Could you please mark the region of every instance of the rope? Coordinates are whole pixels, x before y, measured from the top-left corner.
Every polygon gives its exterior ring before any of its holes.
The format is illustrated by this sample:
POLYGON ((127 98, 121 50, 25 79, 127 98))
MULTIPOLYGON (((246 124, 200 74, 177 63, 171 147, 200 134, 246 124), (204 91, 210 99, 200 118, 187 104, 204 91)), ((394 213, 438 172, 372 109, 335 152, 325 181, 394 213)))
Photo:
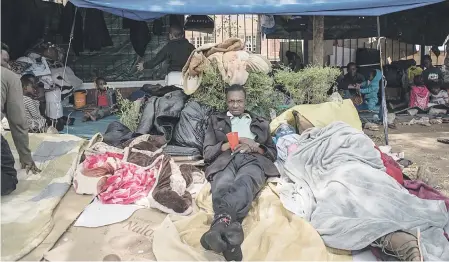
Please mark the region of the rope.
MULTIPOLYGON (((70 36, 69 41, 69 45, 68 45, 66 54, 65 59, 64 68, 60 86, 62 87, 64 82, 65 76, 68 60, 68 58, 72 42, 72 41, 74 37, 74 28, 76 20, 76 16, 78 9, 78 7, 75 8, 73 23, 72 24, 70 36)), ((66 125, 66 133, 69 134, 69 127, 70 117, 73 112, 70 112, 67 118, 66 125)), ((61 104, 62 103, 59 103, 57 109, 58 113, 61 105, 61 104)), ((54 94, 55 96, 56 98, 56 94, 54 94)))
POLYGON ((378 35, 377 48, 379 50, 380 62, 380 68, 382 75, 381 88, 382 94, 381 109, 383 113, 382 116, 384 130, 385 140, 386 145, 390 144, 389 143, 388 134, 388 113, 386 103, 386 88, 387 82, 384 75, 383 67, 382 54, 382 50, 381 39, 385 39, 385 37, 381 37, 380 30, 380 19, 378 15, 377 20, 377 31, 378 35))

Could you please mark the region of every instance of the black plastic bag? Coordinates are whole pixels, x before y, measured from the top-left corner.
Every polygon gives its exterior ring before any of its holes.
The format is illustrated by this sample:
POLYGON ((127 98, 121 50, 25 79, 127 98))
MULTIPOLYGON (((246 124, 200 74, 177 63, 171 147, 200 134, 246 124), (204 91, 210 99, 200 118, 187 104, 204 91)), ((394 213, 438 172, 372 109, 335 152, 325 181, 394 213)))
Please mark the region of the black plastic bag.
POLYGON ((105 133, 103 136, 103 142, 109 145, 116 147, 120 145, 121 143, 126 141, 132 138, 134 134, 133 133, 130 129, 121 123, 117 121, 114 121, 109 124, 105 133))
POLYGON ((202 152, 203 148, 203 143, 205 134, 207 127, 209 117, 214 111, 208 106, 198 103, 194 101, 189 101, 181 112, 180 118, 178 123, 175 127, 174 135, 173 138, 176 145, 184 146, 185 147, 196 148, 202 152))

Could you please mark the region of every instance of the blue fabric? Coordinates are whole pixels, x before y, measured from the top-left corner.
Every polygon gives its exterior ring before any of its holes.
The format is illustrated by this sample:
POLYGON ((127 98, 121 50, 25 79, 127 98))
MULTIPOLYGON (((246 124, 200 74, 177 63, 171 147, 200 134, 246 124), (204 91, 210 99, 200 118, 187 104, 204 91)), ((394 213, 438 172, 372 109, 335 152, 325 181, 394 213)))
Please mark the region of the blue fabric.
POLYGON ((376 70, 376 74, 372 81, 371 80, 368 84, 368 80, 363 83, 362 84, 362 88, 360 89, 360 93, 364 95, 364 103, 362 104, 366 104, 367 108, 365 109, 358 109, 361 110, 367 110, 374 111, 378 102, 378 94, 380 85, 380 81, 382 78, 382 73, 380 70, 376 70))
POLYGON ((109 0, 70 0, 75 6, 87 8, 96 8, 119 16, 123 16, 135 20, 151 20, 162 16, 166 14, 193 14, 202 15, 225 14, 278 14, 317 15, 350 16, 377 16, 400 11, 419 7, 445 1, 443 0, 325 0, 327 1, 319 0, 217 0, 213 1, 207 0, 109 0))

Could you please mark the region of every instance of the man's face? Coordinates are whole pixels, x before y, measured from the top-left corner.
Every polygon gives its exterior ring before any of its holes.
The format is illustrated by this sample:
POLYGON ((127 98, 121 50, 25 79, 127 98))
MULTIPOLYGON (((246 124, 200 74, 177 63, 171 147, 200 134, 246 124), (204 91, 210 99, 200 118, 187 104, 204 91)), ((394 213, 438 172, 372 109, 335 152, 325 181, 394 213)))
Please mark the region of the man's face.
POLYGON ((239 116, 243 114, 245 110, 245 95, 243 91, 231 91, 227 93, 227 102, 228 110, 231 114, 235 116, 239 116))
POLYGON ((10 59, 8 52, 4 50, 1 50, 1 66, 6 68, 10 69, 10 65, 8 63, 10 59))
POLYGON ((355 65, 351 65, 348 69, 348 73, 353 76, 354 76, 356 75, 357 69, 355 65))
POLYGON ((432 61, 429 59, 424 59, 423 63, 426 68, 430 68, 432 65, 432 61))

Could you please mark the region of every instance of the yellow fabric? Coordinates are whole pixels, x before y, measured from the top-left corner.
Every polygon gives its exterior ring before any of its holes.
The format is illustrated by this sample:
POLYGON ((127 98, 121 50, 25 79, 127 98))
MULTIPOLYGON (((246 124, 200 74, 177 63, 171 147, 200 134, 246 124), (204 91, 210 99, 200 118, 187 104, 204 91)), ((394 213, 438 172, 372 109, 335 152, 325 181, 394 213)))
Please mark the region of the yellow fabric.
POLYGON ((273 120, 270 124, 270 131, 273 133, 279 125, 286 121, 288 123, 293 126, 295 125, 294 117, 292 113, 293 111, 297 111, 315 127, 323 127, 335 121, 342 121, 357 129, 362 130, 362 125, 357 111, 350 99, 344 99, 343 103, 335 102, 328 102, 320 104, 307 104, 294 106, 283 113, 273 120))
POLYGON ((414 82, 414 77, 422 74, 423 70, 422 68, 415 66, 413 66, 408 69, 408 79, 410 84, 413 84, 414 82))
MULTIPOLYGON (((254 201, 251 209, 243 224, 245 235, 245 240, 242 247, 244 261, 265 261, 269 260, 290 261, 306 260, 311 261, 352 261, 352 256, 346 251, 327 249, 319 235, 316 231, 308 222, 286 210, 275 193, 273 184, 270 184, 263 189, 258 198, 254 201)), ((213 216, 210 189, 210 184, 207 184, 198 196, 196 202, 200 211, 190 217, 184 218, 173 216, 167 217, 160 227, 154 231, 153 252, 158 261, 212 261, 223 260, 222 256, 210 251, 204 250, 200 243, 201 236, 209 229, 213 216)))

